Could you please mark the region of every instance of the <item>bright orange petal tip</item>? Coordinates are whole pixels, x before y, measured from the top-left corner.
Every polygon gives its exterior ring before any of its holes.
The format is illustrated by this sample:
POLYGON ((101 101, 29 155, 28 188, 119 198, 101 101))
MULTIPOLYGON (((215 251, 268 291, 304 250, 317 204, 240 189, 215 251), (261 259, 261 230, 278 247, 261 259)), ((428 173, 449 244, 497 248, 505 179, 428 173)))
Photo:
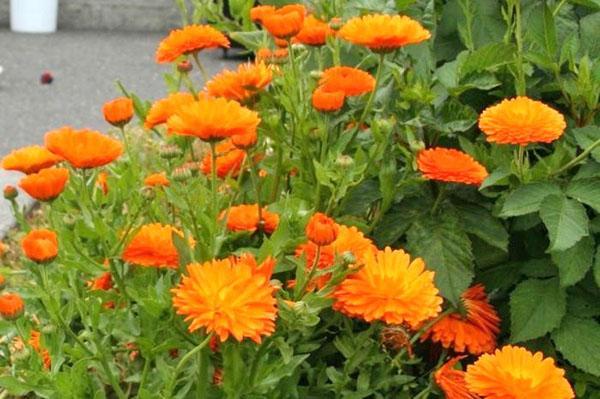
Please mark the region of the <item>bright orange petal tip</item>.
POLYGON ((256 53, 256 62, 264 62, 268 64, 282 64, 286 62, 289 58, 289 52, 287 48, 281 48, 273 50, 266 48, 260 48, 256 53))
POLYGON ((323 87, 319 86, 314 90, 312 97, 312 104, 315 109, 324 112, 334 112, 339 110, 343 107, 345 100, 346 95, 344 91, 326 91, 323 87))
MULTIPOLYGON (((246 157, 246 152, 236 147, 231 140, 225 140, 216 145, 216 175, 220 178, 233 177, 237 177, 241 169, 246 157)), ((200 168, 203 174, 210 176, 212 172, 212 156, 210 152, 206 154, 201 163, 200 168)))
POLYGON ((451 313, 437 322, 421 336, 421 341, 428 339, 439 343, 445 348, 450 348, 459 353, 467 352, 476 355, 493 351, 496 347, 496 338, 500 330, 500 319, 495 309, 490 305, 483 285, 478 284, 465 291, 461 297, 466 312, 464 316, 458 312, 451 313))
POLYGON ((120 127, 125 125, 132 119, 134 110, 133 102, 130 98, 126 97, 120 97, 104 103, 102 110, 105 120, 109 123, 115 126, 120 127))
POLYGON ((54 259, 58 254, 58 241, 56 233, 47 229, 36 229, 31 231, 21 240, 21 246, 24 253, 30 260, 40 263, 48 262, 54 259))
POLYGON ((219 219, 223 219, 227 215, 226 225, 229 231, 236 232, 247 231, 252 233, 260 229, 268 234, 274 233, 279 223, 279 215, 269 211, 264 206, 261 210, 259 219, 259 209, 257 204, 243 204, 241 205, 232 206, 228 211, 224 211, 219 215, 219 219))
POLYGON ((236 135, 250 134, 255 132, 260 122, 260 119, 257 113, 241 105, 237 102, 223 98, 211 98, 203 97, 192 103, 183 105, 168 119, 167 124, 170 133, 173 134, 193 136, 201 139, 205 141, 218 141, 236 135))
POLYGON ((225 70, 213 77, 206 85, 206 90, 208 94, 214 97, 221 97, 242 102, 248 100, 266 87, 272 80, 273 76, 272 69, 262 62, 255 63, 246 63, 239 65, 236 71, 225 70))
POLYGON ((180 283, 173 291, 173 305, 179 315, 185 316, 185 321, 189 323, 189 331, 192 332, 202 328, 208 333, 214 333, 222 343, 232 335, 238 342, 248 338, 257 343, 261 343, 262 337, 271 335, 275 329, 275 321, 277 313, 276 300, 273 295, 275 288, 269 283, 274 265, 274 260, 268 259, 259 265, 250 254, 242 257, 208 261, 202 264, 191 264, 187 266, 187 273, 183 275, 180 283))
POLYGON ((465 371, 454 368, 457 363, 466 356, 460 356, 452 358, 448 361, 434 373, 434 378, 435 382, 444 394, 446 399, 478 399, 478 396, 470 392, 466 386, 465 377, 465 371))
POLYGON ((223 48, 230 48, 230 42, 224 34, 211 26, 207 25, 188 25, 181 29, 176 29, 170 32, 168 36, 161 41, 156 52, 156 63, 169 63, 175 61, 178 57, 206 49, 222 47, 223 48))
POLYGON ((62 193, 69 178, 69 171, 65 168, 47 168, 49 169, 44 169, 37 173, 31 174, 21 179, 19 183, 19 187, 32 197, 40 201, 48 201, 57 197, 62 193))
POLYGON ((470 391, 485 399, 523 399, 527 398, 560 399, 571 399, 575 397, 573 390, 566 378, 564 370, 556 366, 553 358, 545 358, 541 352, 532 353, 521 347, 507 345, 501 349, 497 349, 493 354, 482 354, 474 364, 468 366, 465 378, 467 386, 470 391))
POLYGON ((2 169, 9 170, 19 171, 26 174, 36 173, 43 169, 53 166, 62 160, 61 157, 49 151, 44 147, 35 145, 35 146, 24 147, 13 151, 2 159, 2 169))
POLYGON ((176 269, 179 265, 179 255, 172 238, 174 233, 182 237, 184 236, 182 232, 169 225, 163 225, 159 223, 143 225, 134 236, 124 250, 122 254, 122 259, 127 262, 137 265, 148 267, 167 268, 176 269))
POLYGON ((309 220, 306 226, 305 231, 307 238, 313 243, 318 246, 325 246, 333 243, 337 238, 339 231, 339 226, 333 219, 322 213, 316 212, 309 220))
POLYGON ((70 127, 65 127, 48 132, 45 136, 45 146, 51 152, 60 156, 70 163, 74 168, 93 168, 106 165, 119 158, 123 151, 123 146, 121 142, 95 131, 87 129, 75 130, 70 127))
POLYGON ((372 91, 375 87, 375 79, 369 73, 356 68, 344 66, 339 66, 337 67, 332 67, 323 71, 319 84, 324 91, 331 92, 342 92, 347 96, 358 96, 372 91))
POLYGON ((0 314, 4 319, 9 320, 14 320, 18 318, 23 314, 25 305, 23 300, 19 294, 13 293, 5 293, 0 296, 0 314))
POLYGON ((146 177, 144 181, 144 185, 148 187, 154 187, 169 186, 170 182, 166 176, 167 175, 164 172, 160 173, 155 173, 150 175, 146 177))
POLYGON ((396 15, 372 14, 367 16, 353 18, 346 22, 338 32, 338 36, 354 44, 366 47, 376 52, 390 52, 407 45, 420 43, 431 37, 431 33, 418 22, 406 16, 396 15))
POLYGON ((156 101, 152 105, 146 116, 144 123, 145 128, 151 129, 158 125, 166 123, 169 117, 173 115, 177 109, 178 109, 183 105, 191 103, 195 101, 194 97, 191 93, 184 92, 171 93, 168 97, 156 101))
POLYGON ((98 175, 96 179, 96 186, 99 187, 103 194, 103 195, 107 195, 109 191, 108 180, 108 173, 105 171, 101 171, 98 175))
POLYGON ((389 324, 406 324, 414 329, 418 328, 423 322, 437 316, 441 310, 442 298, 438 295, 438 291, 433 282, 435 272, 426 270, 424 261, 419 258, 411 260, 409 255, 401 250, 393 250, 388 247, 375 253, 369 252, 365 255, 363 267, 356 272, 348 276, 336 289, 333 294, 335 301, 333 308, 351 317, 360 318, 368 322, 379 320, 389 324))
POLYGON ((461 183, 475 185, 480 185, 488 175, 488 173, 484 166, 477 162, 469 155, 463 152, 453 149, 437 147, 420 151, 417 158, 417 166, 426 179, 457 183, 461 183))
POLYGON ((564 117, 561 113, 539 101, 533 100, 527 97, 522 96, 510 99, 505 99, 498 104, 487 108, 482 112, 479 118, 479 127, 487 137, 487 141, 491 143, 525 145, 538 142, 549 143, 561 137, 566 127, 566 123, 564 117))
POLYGON ((319 46, 325 44, 328 37, 334 35, 334 32, 329 25, 329 24, 316 18, 312 15, 310 15, 304 19, 302 28, 292 41, 295 43, 300 43, 313 46, 319 46))
POLYGON ((283 39, 288 39, 299 33, 303 26, 304 19, 307 12, 305 6, 298 4, 291 4, 279 8, 273 9, 266 8, 262 9, 258 16, 256 12, 257 19, 267 31, 276 38, 283 39))

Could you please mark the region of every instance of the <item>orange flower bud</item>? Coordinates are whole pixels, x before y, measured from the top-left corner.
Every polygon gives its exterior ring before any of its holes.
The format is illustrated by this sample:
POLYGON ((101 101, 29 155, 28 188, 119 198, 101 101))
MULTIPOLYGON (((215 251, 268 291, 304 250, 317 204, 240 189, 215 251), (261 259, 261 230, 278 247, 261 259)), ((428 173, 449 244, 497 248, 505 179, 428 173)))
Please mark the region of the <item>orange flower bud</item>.
POLYGON ((125 125, 132 119, 133 115, 133 102, 130 98, 124 97, 120 97, 106 103, 105 103, 102 110, 106 121, 116 127, 121 127, 125 125))
POLYGON ((0 314, 4 319, 9 320, 14 320, 18 318, 23 314, 24 310, 24 303, 20 295, 15 293, 6 293, 0 296, 0 314))
POLYGON ((17 197, 18 196, 18 192, 16 188, 14 186, 10 185, 6 185, 3 190, 3 194, 5 199, 11 200, 17 197))
POLYGON ((23 239, 21 243, 22 249, 26 256, 33 261, 40 263, 48 262, 54 259, 58 254, 58 242, 56 233, 46 229, 37 229, 29 232, 23 239))
POLYGON ((315 213, 310 219, 306 227, 305 231, 308 239, 318 246, 325 246, 334 242, 338 235, 339 227, 333 219, 322 213, 315 213))

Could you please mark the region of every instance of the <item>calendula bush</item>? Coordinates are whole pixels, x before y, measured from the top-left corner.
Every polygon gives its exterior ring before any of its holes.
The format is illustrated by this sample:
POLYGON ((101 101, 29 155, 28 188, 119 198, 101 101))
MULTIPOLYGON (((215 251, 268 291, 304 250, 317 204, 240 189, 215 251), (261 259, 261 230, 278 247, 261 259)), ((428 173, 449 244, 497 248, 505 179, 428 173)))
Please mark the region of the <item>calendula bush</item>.
POLYGON ((229 1, 234 19, 223 18, 217 3, 193 1, 193 14, 182 0, 184 28, 173 31, 158 44, 156 61, 165 65, 168 94, 150 103, 121 87, 124 96, 103 105, 105 120, 114 126, 109 135, 68 126, 46 133, 45 145, 19 149, 3 158, 2 168, 24 172, 20 188, 43 203, 44 225, 32 227, 15 202, 15 187, 4 188, 20 224, 22 264, 18 270, 5 270, 5 292, 0 298, 2 343, 0 384, 8 394, 52 398, 424 398, 591 399, 600 397, 600 253, 598 245, 600 201, 599 48, 600 7, 594 1, 448 0, 371 1, 333 0, 303 4, 254 6, 252 1, 229 1), (201 64, 206 50, 230 47, 230 38, 245 45, 257 59, 209 78, 201 64))

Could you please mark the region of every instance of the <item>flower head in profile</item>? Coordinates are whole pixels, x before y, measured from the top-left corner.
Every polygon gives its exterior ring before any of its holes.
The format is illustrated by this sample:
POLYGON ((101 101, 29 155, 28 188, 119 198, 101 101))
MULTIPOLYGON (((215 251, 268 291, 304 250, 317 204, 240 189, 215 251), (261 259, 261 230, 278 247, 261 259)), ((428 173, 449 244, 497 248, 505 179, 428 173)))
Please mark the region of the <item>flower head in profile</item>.
POLYGON ((19 171, 26 174, 36 173, 43 169, 51 167, 62 160, 61 157, 49 151, 44 147, 35 145, 21 148, 13 151, 2 159, 2 169, 9 170, 19 171))
POLYGON ((427 320, 436 316, 441 310, 442 299, 438 294, 438 290, 433 283, 434 271, 426 271, 424 261, 418 258, 411 261, 410 256, 402 250, 393 250, 388 247, 384 250, 373 253, 369 252, 365 255, 364 266, 354 273, 349 275, 339 284, 332 295, 335 299, 334 308, 351 317, 357 317, 369 322, 380 320, 389 324, 406 324, 414 329, 427 320))
POLYGON ((334 220, 323 213, 316 212, 309 220, 306 226, 305 231, 307 238, 313 243, 318 246, 325 246, 333 243, 337 238, 339 231, 339 225, 334 220))
POLYGON ((42 360, 45 369, 50 369, 51 365, 51 358, 48 350, 42 346, 41 341, 41 333, 36 330, 31 330, 29 344, 40 356, 42 360))
POLYGON ((286 63, 289 57, 289 52, 287 48, 280 48, 273 50, 266 48, 260 48, 256 53, 256 62, 264 62, 268 64, 276 64, 274 65, 286 63))
POLYGON ((356 68, 344 66, 337 66, 324 70, 318 85, 326 92, 342 92, 347 96, 358 96, 372 91, 375 87, 375 79, 369 73, 356 68))
POLYGON ((98 290, 105 291, 110 290, 113 286, 112 276, 111 272, 104 272, 99 276, 86 282, 86 284, 90 290, 95 291, 100 291, 98 290))
POLYGON ((320 111, 325 112, 334 112, 339 110, 343 107, 345 100, 346 95, 344 91, 328 91, 320 85, 314 91, 312 95, 312 104, 314 108, 320 111))
MULTIPOLYGON (((216 175, 220 178, 224 178, 228 176, 233 177, 238 176, 246 157, 246 152, 236 147, 232 142, 232 140, 225 140, 216 145, 216 175)), ((212 154, 206 154, 201 163, 200 168, 203 174, 210 176, 212 172, 212 154)))
POLYGON ((431 33, 418 22, 406 16, 396 15, 372 14, 359 17, 355 17, 346 22, 338 32, 338 37, 346 40, 354 44, 366 47, 376 52, 389 52, 408 45, 423 42, 431 37, 431 33))
POLYGON ((252 232, 252 233, 260 229, 266 233, 271 234, 277 227, 279 223, 279 215, 269 211, 263 206, 259 216, 259 209, 257 204, 243 204, 241 205, 232 206, 228 211, 223 211, 218 218, 222 219, 227 216, 226 225, 229 231, 236 232, 245 231, 252 232))
POLYGON ((150 175, 146 177, 144 181, 144 185, 148 187, 156 187, 169 186, 170 182, 166 176, 167 175, 163 172, 159 173, 155 173, 150 175))
POLYGON ((230 42, 224 34, 211 26, 207 25, 188 25, 181 29, 176 29, 171 31, 168 36, 161 41, 156 52, 156 63, 169 63, 177 60, 180 56, 198 52, 202 50, 221 47, 226 48, 230 48, 230 42))
POLYGON ((527 97, 521 96, 510 99, 506 99, 496 105, 486 108, 479 117, 479 127, 487 137, 487 141, 500 144, 512 144, 525 145, 538 142, 549 143, 558 139, 563 133, 566 127, 565 118, 561 113, 541 102, 533 100, 527 97))
POLYGON ((470 155, 455 149, 437 147, 424 150, 418 153, 417 164, 419 169, 425 178, 432 180, 437 180, 446 182, 461 183, 475 185, 480 185, 488 175, 488 173, 484 166, 473 159, 470 155))
POLYGON ((470 392, 466 386, 465 377, 465 371, 454 368, 457 363, 466 356, 460 356, 452 358, 448 361, 434 373, 434 378, 435 382, 444 394, 446 399, 479 399, 476 395, 470 392))
POLYGON ((145 118, 144 125, 146 129, 151 129, 158 125, 166 123, 169 117, 173 115, 181 106, 194 102, 195 100, 193 95, 187 92, 178 92, 171 94, 167 97, 159 100, 153 103, 145 118))
POLYGON ((231 258, 206 262, 202 264, 191 264, 187 266, 187 273, 182 276, 181 284, 173 290, 173 305, 178 315, 183 315, 188 323, 190 333, 202 328, 208 333, 215 333, 223 343, 232 335, 238 342, 248 338, 260 344, 262 337, 271 335, 275 329, 275 321, 277 313, 276 300, 273 295, 275 289, 270 283, 271 274, 275 263, 273 259, 269 258, 259 265, 251 255, 245 255, 239 258, 231 258))
POLYGON ((15 293, 3 293, 0 297, 0 315, 6 320, 14 320, 18 318, 23 314, 25 305, 23 300, 19 294, 15 293))
POLYGON ((37 173, 31 174, 21 179, 19 183, 19 187, 32 197, 40 201, 49 201, 59 196, 64 189, 69 177, 69 171, 65 168, 47 168, 49 169, 44 169, 37 173))
POLYGON ((302 28, 293 39, 293 42, 314 46, 319 46, 325 44, 328 37, 334 35, 334 32, 329 25, 329 24, 316 18, 312 15, 310 15, 304 19, 302 28))
POLYGON ((70 127, 65 127, 45 133, 45 145, 47 149, 53 153, 58 155, 70 163, 73 167, 82 169, 99 167, 110 163, 117 159, 123 153, 123 146, 121 142, 95 131, 87 129, 75 130, 70 127))
POLYGON ((124 250, 122 254, 122 259, 127 262, 141 266, 163 268, 177 268, 179 264, 179 254, 173 242, 173 233, 182 237, 184 236, 182 232, 169 225, 163 225, 159 223, 153 223, 142 226, 134 236, 124 250))
POLYGON ((303 5, 297 4, 291 4, 278 8, 262 8, 258 13, 254 11, 254 19, 258 22, 276 38, 283 39, 288 39, 296 35, 301 31, 306 13, 306 9, 303 5))
POLYGON ((477 355, 486 352, 492 352, 496 347, 496 337, 500 330, 500 319, 495 309, 490 305, 483 285, 477 284, 463 293, 461 297, 466 313, 463 317, 458 311, 444 317, 437 322, 427 331, 422 335, 421 340, 430 339, 435 342, 440 342, 444 348, 451 348, 456 352, 467 352, 477 355))
POLYGON ((544 358, 541 352, 532 353, 524 348, 507 345, 501 349, 497 349, 493 354, 482 354, 474 364, 468 366, 465 378, 469 390, 485 399, 526 399, 533 398, 556 399, 570 399, 575 397, 573 390, 564 375, 564 370, 556 366, 553 358, 544 358))
POLYGON ((24 253, 28 258, 36 262, 41 263, 48 262, 54 259, 58 254, 58 241, 56 233, 47 229, 33 229, 21 240, 21 246, 24 253))
POLYGON ((273 77, 272 69, 262 62, 248 63, 240 64, 236 71, 225 70, 213 77, 206 85, 206 90, 210 96, 221 97, 242 102, 247 100, 255 95, 269 84, 273 77))
POLYGON ((174 134, 192 136, 199 138, 205 141, 218 141, 236 135, 248 134, 255 132, 260 122, 260 119, 257 113, 241 105, 235 101, 222 98, 211 98, 203 97, 192 103, 183 105, 175 111, 175 114, 170 117, 167 122, 170 133, 174 134))
POLYGON ((126 97, 120 97, 104 103, 102 110, 104 117, 106 121, 114 126, 120 127, 125 125, 132 119, 134 110, 133 102, 130 98, 126 97))

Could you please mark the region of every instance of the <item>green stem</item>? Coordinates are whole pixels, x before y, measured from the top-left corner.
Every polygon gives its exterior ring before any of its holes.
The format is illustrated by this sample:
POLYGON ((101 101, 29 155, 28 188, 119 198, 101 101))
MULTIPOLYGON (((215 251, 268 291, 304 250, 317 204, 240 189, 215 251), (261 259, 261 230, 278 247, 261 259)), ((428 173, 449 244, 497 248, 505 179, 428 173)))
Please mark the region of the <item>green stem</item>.
POLYGON ((137 398, 141 398, 141 395, 143 391, 142 389, 145 384, 150 367, 150 359, 146 358, 144 362, 144 364, 138 388, 138 393, 137 398))
POLYGON ((517 78, 515 84, 516 93, 518 96, 522 96, 526 95, 526 83, 523 62, 523 46, 522 29, 521 6, 521 0, 514 0, 513 6, 514 8, 513 13, 515 20, 515 30, 514 34, 517 47, 517 78))
POLYGON ((252 184, 256 192, 256 200, 258 208, 259 233, 263 231, 264 223, 262 216, 262 206, 261 195, 260 182, 258 178, 257 166, 253 161, 250 153, 247 158, 249 158, 250 170, 250 176, 252 184))
POLYGON ((551 174, 553 175, 559 175, 566 171, 575 166, 587 157, 596 147, 600 146, 600 138, 587 148, 579 155, 574 158, 566 164, 556 171, 551 174))
POLYGON ((431 215, 435 215, 436 212, 445 194, 445 187, 447 187, 443 184, 440 184, 436 187, 438 187, 438 191, 435 202, 434 203, 431 209, 431 215))
POLYGON ((203 79, 203 83, 205 84, 209 81, 208 75, 206 70, 200 61, 197 52, 192 52, 192 57, 196 65, 201 73, 203 79))
POLYGON ((304 295, 307 288, 317 272, 319 260, 321 253, 321 248, 320 244, 317 248, 316 254, 312 265, 308 275, 306 279, 302 285, 298 289, 296 293, 296 300, 299 300, 304 295))
POLYGON ((270 339, 268 342, 264 342, 260 347, 255 355, 250 369, 249 380, 249 386, 252 387, 254 386, 259 363, 262 358, 266 353, 271 344, 270 339))
POLYGON ((567 1, 568 0, 561 0, 561 1, 555 8, 552 13, 553 16, 556 16, 562 7, 567 1))
POLYGON ((165 391, 165 398, 172 398, 173 390, 174 390, 178 375, 179 375, 185 365, 191 360, 194 355, 202 350, 209 342, 212 336, 209 334, 201 343, 194 348, 181 358, 174 371, 169 382, 165 391))
MULTIPOLYGON (((97 358, 100 362, 109 380, 109 383, 113 389, 115 393, 119 399, 126 399, 127 397, 123 391, 114 375, 111 370, 105 355, 103 351, 99 350, 97 358)), ((102 347, 101 342, 95 341, 96 345, 99 349, 102 347)))
POLYGON ((279 191, 279 187, 281 183, 281 176, 283 172, 282 170, 283 164, 283 151, 284 151, 282 143, 280 142, 278 147, 278 151, 276 163, 275 174, 275 179, 273 184, 273 188, 271 194, 270 202, 275 202, 277 198, 279 191))
MULTIPOLYGON (((211 212, 212 220, 217 223, 218 214, 217 197, 217 187, 216 189, 217 181, 216 169, 217 167, 217 160, 216 143, 213 141, 210 142, 211 156, 211 212)), ((213 245, 211 246, 212 254, 217 255, 214 253, 216 246, 216 238, 213 234, 213 245)))
POLYGON ((21 211, 17 202, 13 197, 10 201, 13 214, 19 226, 22 231, 26 232, 30 230, 30 226, 28 224, 24 215, 24 212, 21 211))

